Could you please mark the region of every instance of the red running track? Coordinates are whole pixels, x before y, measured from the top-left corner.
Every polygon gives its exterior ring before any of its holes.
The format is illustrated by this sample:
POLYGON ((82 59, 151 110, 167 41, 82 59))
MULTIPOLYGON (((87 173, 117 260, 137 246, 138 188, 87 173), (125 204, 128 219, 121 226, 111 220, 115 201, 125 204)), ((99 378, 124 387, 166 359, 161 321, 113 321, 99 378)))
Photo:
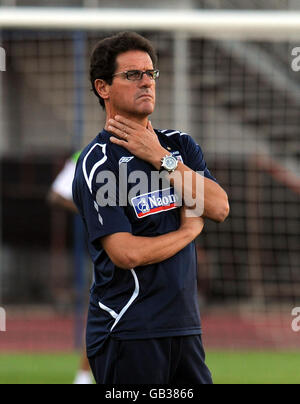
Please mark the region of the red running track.
MULTIPOLYGON (((268 349, 272 350, 277 349, 294 349, 299 350, 300 346, 300 332, 296 333, 291 329, 292 317, 288 314, 283 316, 255 314, 248 315, 230 314, 218 314, 212 313, 203 316, 202 321, 204 334, 203 338, 206 349, 268 349)), ((0 332, 0 352, 70 352, 74 351, 74 328, 75 330, 74 318, 70 317, 63 317, 55 315, 45 317, 41 315, 35 315, 30 318, 23 318, 15 315, 7 320, 7 332, 0 332)))

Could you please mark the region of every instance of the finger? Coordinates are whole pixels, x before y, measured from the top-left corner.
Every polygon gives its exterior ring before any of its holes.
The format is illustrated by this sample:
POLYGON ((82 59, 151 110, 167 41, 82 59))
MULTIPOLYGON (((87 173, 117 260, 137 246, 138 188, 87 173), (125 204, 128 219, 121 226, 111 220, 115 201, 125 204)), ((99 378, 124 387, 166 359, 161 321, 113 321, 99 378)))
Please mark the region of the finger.
POLYGON ((141 125, 137 124, 137 123, 126 118, 122 116, 118 115, 116 116, 115 117, 115 121, 116 121, 132 129, 136 129, 135 130, 141 127, 141 125))
POLYGON ((114 134, 119 137, 119 138, 127 141, 129 136, 128 133, 124 132, 124 131, 119 129, 115 127, 110 125, 111 126, 108 126, 109 133, 110 132, 114 134))
POLYGON ((118 139, 114 137, 110 137, 111 144, 112 143, 113 143, 120 146, 126 148, 126 150, 128 146, 128 142, 118 139))
POLYGON ((108 123, 109 125, 118 129, 125 133, 130 134, 134 131, 128 126, 123 123, 121 123, 113 119, 110 119, 108 123))

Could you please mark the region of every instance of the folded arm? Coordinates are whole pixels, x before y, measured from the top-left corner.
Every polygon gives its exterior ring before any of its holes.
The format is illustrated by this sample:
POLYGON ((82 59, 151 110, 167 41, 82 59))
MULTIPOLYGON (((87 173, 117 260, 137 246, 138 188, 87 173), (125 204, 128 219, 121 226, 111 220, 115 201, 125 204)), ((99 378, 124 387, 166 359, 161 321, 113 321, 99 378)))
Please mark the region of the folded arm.
POLYGON ((224 222, 228 216, 230 212, 229 202, 227 194, 216 182, 195 172, 182 163, 179 163, 177 170, 172 174, 165 173, 171 179, 171 184, 178 192, 182 193, 184 203, 189 207, 197 210, 198 207, 200 207, 199 215, 219 223, 224 222), (199 186, 204 181, 203 188, 199 186), (186 178, 190 178, 190 180, 186 182, 186 178))
POLYGON ((181 209, 181 227, 176 231, 163 235, 155 237, 142 237, 134 236, 129 233, 118 233, 101 238, 102 246, 114 264, 120 268, 127 270, 142 266, 154 264, 167 260, 178 253, 194 240, 202 231, 204 227, 204 220, 201 218, 186 218, 185 209, 181 209))

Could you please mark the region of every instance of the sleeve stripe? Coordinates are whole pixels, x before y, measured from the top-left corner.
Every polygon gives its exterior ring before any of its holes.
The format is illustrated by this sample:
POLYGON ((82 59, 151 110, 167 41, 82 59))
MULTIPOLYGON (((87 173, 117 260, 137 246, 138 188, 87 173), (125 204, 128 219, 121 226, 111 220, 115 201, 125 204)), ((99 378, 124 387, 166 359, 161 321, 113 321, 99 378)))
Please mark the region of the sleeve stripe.
POLYGON ((172 136, 176 134, 180 134, 180 132, 178 131, 173 131, 175 132, 167 133, 166 134, 167 138, 168 137, 172 136))
POLYGON ((178 134, 176 135, 185 136, 190 136, 186 133, 183 133, 179 131, 163 130, 161 131, 159 131, 163 134, 168 137, 172 136, 178 134), (168 133, 169 132, 171 133, 168 133))

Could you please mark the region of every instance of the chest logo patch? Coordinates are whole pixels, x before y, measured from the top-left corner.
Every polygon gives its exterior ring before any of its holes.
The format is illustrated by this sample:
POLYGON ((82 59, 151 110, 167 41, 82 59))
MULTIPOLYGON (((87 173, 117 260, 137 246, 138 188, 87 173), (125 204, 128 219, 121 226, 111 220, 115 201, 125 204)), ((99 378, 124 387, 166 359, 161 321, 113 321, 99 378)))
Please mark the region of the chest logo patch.
POLYGON ((179 199, 175 192, 174 188, 166 188, 168 189, 160 190, 156 191, 133 198, 131 201, 136 214, 139 219, 152 215, 164 212, 178 208, 179 199))
POLYGON ((127 164, 128 163, 132 160, 134 159, 134 155, 133 157, 122 157, 119 161, 119 165, 123 164, 127 164))

